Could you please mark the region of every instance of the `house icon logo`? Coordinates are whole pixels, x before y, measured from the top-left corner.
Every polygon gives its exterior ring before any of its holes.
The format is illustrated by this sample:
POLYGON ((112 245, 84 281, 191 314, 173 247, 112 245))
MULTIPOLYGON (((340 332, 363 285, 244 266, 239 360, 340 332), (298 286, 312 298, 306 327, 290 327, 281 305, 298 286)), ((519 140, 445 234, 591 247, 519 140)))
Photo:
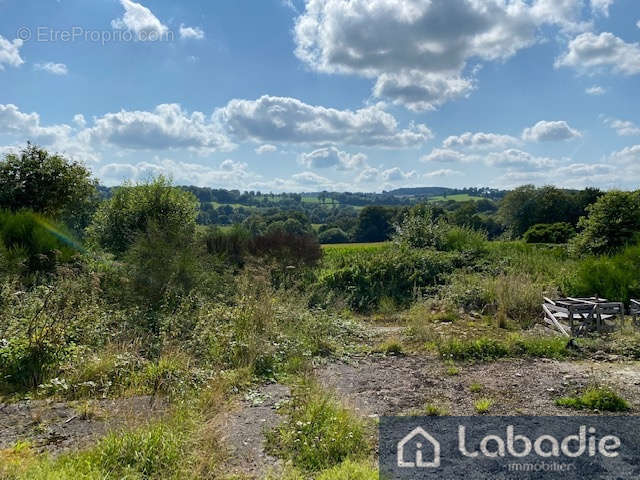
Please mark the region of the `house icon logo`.
POLYGON ((438 468, 440 465, 440 443, 432 436, 420 427, 417 427, 402 439, 397 446, 397 464, 399 468, 438 468), (427 442, 433 447, 433 461, 427 463, 423 457, 424 449, 427 442), (413 450, 415 447, 415 459, 405 460, 405 450, 413 450))

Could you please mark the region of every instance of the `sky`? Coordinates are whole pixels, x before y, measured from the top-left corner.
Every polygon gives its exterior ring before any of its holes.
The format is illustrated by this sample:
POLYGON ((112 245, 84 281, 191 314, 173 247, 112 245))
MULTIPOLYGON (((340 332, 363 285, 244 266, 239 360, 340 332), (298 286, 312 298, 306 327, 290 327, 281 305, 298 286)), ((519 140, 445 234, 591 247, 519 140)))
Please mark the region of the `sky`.
POLYGON ((177 184, 269 192, 296 191, 380 191, 403 187, 428 186, 512 188, 524 184, 631 189, 640 189, 640 2, 633 0, 196 0, 185 2, 161 0, 0 0, 0 154, 17 152, 29 141, 86 164, 101 183, 110 186, 166 174, 177 184))

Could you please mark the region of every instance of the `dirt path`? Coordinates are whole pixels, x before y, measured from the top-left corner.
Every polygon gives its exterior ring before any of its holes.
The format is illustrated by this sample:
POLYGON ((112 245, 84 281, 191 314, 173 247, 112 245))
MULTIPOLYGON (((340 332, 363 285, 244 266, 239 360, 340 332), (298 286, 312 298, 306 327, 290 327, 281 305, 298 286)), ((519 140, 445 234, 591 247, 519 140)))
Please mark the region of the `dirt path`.
POLYGON ((560 415, 575 414, 555 405, 554 400, 558 397, 594 383, 604 383, 612 386, 631 402, 635 410, 640 409, 640 363, 563 362, 543 359, 516 359, 471 365, 459 365, 457 375, 438 358, 418 355, 400 356, 373 355, 353 358, 348 362, 341 362, 328 365, 315 371, 317 378, 325 387, 334 389, 364 416, 373 416, 417 413, 430 403, 443 407, 452 415, 475 415, 474 401, 483 396, 495 401, 490 413, 496 415, 560 415), (477 391, 473 393, 470 388, 474 384, 477 391))
POLYGON ((225 471, 229 475, 240 475, 255 478, 263 478, 266 473, 270 471, 278 472, 282 465, 280 460, 267 454, 265 450, 265 433, 280 424, 284 419, 277 411, 278 405, 290 399, 290 391, 288 387, 280 384, 270 384, 259 387, 247 394, 234 411, 228 415, 221 430, 225 435, 222 440, 229 448, 225 471))
POLYGON ((78 402, 22 401, 9 404, 0 404, 0 450, 11 447, 20 441, 30 441, 37 452, 47 452, 54 455, 71 450, 78 450, 89 446, 110 431, 122 428, 135 426, 162 415, 167 406, 160 400, 145 395, 127 398, 94 400, 78 402))

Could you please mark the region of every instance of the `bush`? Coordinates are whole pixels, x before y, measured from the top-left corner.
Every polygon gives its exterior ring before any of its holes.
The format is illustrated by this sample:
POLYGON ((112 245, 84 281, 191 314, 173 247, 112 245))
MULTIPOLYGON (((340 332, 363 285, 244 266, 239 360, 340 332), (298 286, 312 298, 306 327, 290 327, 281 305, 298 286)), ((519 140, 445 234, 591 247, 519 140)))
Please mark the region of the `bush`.
POLYGON ((301 235, 278 230, 252 238, 249 243, 249 252, 256 256, 274 260, 282 266, 311 266, 316 264, 322 256, 322 250, 318 242, 314 236, 310 235, 301 235))
POLYGON ((563 358, 569 355, 565 339, 561 338, 533 337, 513 336, 506 340, 498 340, 486 337, 470 340, 451 339, 441 342, 437 345, 440 356, 445 359, 458 360, 494 360, 499 358, 524 356, 548 358, 563 358))
POLYGON ((160 233, 177 237, 193 235, 195 231, 198 203, 194 195, 181 189, 173 187, 168 179, 160 176, 147 183, 135 185, 126 184, 115 190, 112 197, 100 205, 88 230, 89 237, 94 244, 120 256, 133 245, 140 235, 145 233, 152 224, 160 233))
POLYGON ((630 409, 629 404, 621 397, 616 393, 610 389, 605 387, 593 387, 588 389, 579 396, 567 397, 563 397, 556 400, 556 405, 580 410, 584 409, 617 412, 626 411, 630 409))
POLYGON ((229 231, 224 231, 218 228, 209 229, 204 236, 204 240, 208 254, 218 256, 234 265, 242 266, 248 253, 251 236, 249 232, 244 228, 238 225, 234 225, 229 231))
POLYGON ((53 272, 57 264, 68 262, 82 250, 81 246, 65 228, 31 211, 24 210, 14 213, 7 211, 0 211, 0 242, 6 262, 11 265, 17 270, 24 268, 28 274, 43 271, 53 272))
POLYGON ((632 242, 640 231, 640 191, 632 192, 610 191, 587 208, 588 216, 581 218, 578 226, 581 231, 573 240, 570 246, 573 253, 580 255, 609 253, 632 242))
POLYGON ((574 276, 569 277, 567 288, 574 296, 590 296, 595 294, 613 301, 618 301, 626 303, 632 298, 640 298, 640 277, 638 273, 640 269, 640 246, 628 247, 620 253, 611 257, 607 256, 593 257, 582 260, 578 265, 574 276))
POLYGON ((575 236, 576 232, 572 225, 564 222, 549 224, 538 224, 533 226, 526 231, 524 235, 524 240, 528 243, 544 243, 561 244, 566 243, 575 236))
POLYGON ((330 244, 349 243, 349 237, 344 231, 339 228, 331 228, 322 232, 318 235, 318 239, 319 243, 324 244, 330 244))
POLYGON ((320 286, 338 296, 343 296, 351 308, 358 311, 370 311, 376 309, 381 298, 389 297, 399 306, 407 305, 411 301, 421 296, 426 289, 442 283, 445 275, 463 264, 461 256, 454 253, 445 254, 427 250, 414 250, 391 249, 383 251, 351 257, 349 263, 330 272, 320 279, 320 286))
POLYGON ((333 467, 348 459, 365 458, 371 450, 362 421, 344 407, 339 404, 337 400, 316 386, 301 387, 295 394, 291 404, 287 406, 288 420, 268 436, 271 447, 279 455, 292 461, 294 465, 308 471, 318 471, 333 467))

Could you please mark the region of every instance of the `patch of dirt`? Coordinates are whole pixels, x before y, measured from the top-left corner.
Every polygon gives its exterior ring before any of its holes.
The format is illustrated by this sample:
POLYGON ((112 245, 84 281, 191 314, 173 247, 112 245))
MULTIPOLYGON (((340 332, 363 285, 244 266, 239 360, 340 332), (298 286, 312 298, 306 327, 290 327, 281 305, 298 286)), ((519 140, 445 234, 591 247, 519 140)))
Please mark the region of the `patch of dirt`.
POLYGON ((278 406, 290 398, 290 388, 280 384, 270 384, 262 386, 246 395, 234 411, 227 415, 221 430, 225 435, 222 439, 229 448, 226 470, 229 475, 241 475, 256 478, 262 478, 269 471, 279 471, 282 467, 282 461, 270 455, 265 452, 265 433, 279 425, 285 418, 277 412, 278 406))
POLYGON ((37 452, 46 452, 55 456, 65 451, 82 449, 91 445, 110 431, 141 424, 156 417, 160 417, 166 409, 166 404, 162 400, 148 396, 138 396, 127 398, 93 400, 73 402, 55 402, 43 400, 23 401, 7 404, 0 403, 0 449, 11 448, 17 441, 30 441, 37 452))
POLYGON ((436 357, 418 355, 400 356, 371 355, 353 358, 347 362, 333 363, 316 369, 315 374, 322 386, 334 389, 364 416, 398 415, 412 413, 419 414, 426 404, 433 404, 446 408, 451 415, 475 415, 474 403, 477 399, 485 397, 495 401, 489 413, 495 415, 573 415, 581 413, 557 407, 554 402, 556 398, 596 383, 609 385, 629 401, 636 412, 640 407, 640 363, 601 363, 589 361, 576 362, 558 361, 543 359, 512 359, 486 363, 458 365, 459 372, 456 376, 447 373, 449 366, 436 357), (481 391, 474 393, 469 389, 474 382, 483 386, 481 391))

